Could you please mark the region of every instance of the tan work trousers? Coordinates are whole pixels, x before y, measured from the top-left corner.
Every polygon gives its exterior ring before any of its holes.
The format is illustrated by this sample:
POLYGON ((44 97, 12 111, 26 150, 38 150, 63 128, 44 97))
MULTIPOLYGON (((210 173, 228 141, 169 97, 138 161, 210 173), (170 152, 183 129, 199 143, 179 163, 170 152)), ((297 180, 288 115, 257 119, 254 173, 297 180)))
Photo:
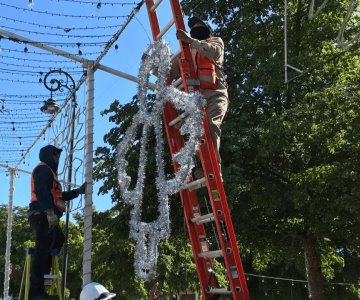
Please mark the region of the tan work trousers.
POLYGON ((221 95, 214 95, 214 96, 207 98, 206 114, 207 116, 209 128, 211 135, 217 159, 220 166, 221 160, 219 152, 220 146, 221 128, 220 128, 224 117, 228 107, 228 97, 221 95))

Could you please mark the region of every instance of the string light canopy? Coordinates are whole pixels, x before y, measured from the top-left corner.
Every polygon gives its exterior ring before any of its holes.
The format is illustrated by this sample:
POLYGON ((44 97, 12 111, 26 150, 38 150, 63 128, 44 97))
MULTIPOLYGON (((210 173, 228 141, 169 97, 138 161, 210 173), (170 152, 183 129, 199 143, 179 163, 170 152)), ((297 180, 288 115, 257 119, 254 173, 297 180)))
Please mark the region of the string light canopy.
MULTIPOLYGON (((31 156, 29 150, 33 147, 35 138, 31 139, 26 137, 34 136, 38 137, 39 142, 44 144, 51 143, 54 137, 53 128, 60 126, 60 117, 55 117, 51 130, 46 124, 62 110, 65 96, 63 92, 43 93, 44 74, 52 70, 62 68, 68 72, 77 83, 84 74, 83 60, 95 61, 107 46, 109 37, 113 37, 120 27, 119 20, 123 19, 127 21, 140 2, 120 0, 119 1, 87 0, 68 1, 48 0, 41 1, 31 0, 20 2, 16 5, 3 0, 0 0, 0 18, 2 22, 1 30, 13 33, 18 38, 9 38, 6 34, 0 33, 0 83, 1 87, 0 102, 0 129, 1 133, 0 140, 1 145, 8 145, 6 149, 0 149, 0 163, 16 165, 16 162, 28 161, 31 156), (70 54, 69 58, 45 50, 27 42, 27 40, 55 48, 70 54), (70 56, 79 58, 79 60, 71 60, 70 56), (10 154, 8 147, 13 149, 10 154), (113 6, 117 8, 115 14, 113 6), (14 132, 17 138, 13 139, 14 132)), ((106 51, 111 55, 116 55, 119 62, 119 47, 112 44, 106 51)), ((78 97, 85 97, 84 91, 80 91, 78 97)))

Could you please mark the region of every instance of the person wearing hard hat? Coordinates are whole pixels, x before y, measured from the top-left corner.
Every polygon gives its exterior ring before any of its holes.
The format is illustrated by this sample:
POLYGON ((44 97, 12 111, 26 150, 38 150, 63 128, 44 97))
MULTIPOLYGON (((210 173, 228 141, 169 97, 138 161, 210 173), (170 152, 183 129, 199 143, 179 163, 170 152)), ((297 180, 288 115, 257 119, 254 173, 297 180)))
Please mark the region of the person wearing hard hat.
POLYGON ((62 150, 52 145, 48 145, 40 149, 39 157, 40 162, 34 169, 31 176, 31 200, 28 212, 28 220, 35 233, 35 252, 32 259, 31 269, 29 299, 32 300, 58 300, 58 296, 50 296, 45 292, 44 281, 44 275, 49 274, 51 267, 51 253, 52 249, 56 249, 59 254, 65 239, 65 238, 59 226, 59 220, 65 210, 65 201, 69 201, 85 193, 86 182, 79 188, 63 192, 61 185, 57 177, 57 172, 60 155, 62 150))
POLYGON ((80 294, 80 300, 103 300, 110 299, 116 296, 116 294, 112 293, 109 292, 105 287, 100 284, 96 282, 92 282, 84 286, 80 294))
MULTIPOLYGON (((190 29, 190 34, 180 29, 176 33, 177 38, 183 42, 190 45, 192 56, 200 86, 200 91, 206 100, 206 113, 209 127, 218 163, 220 168, 221 159, 219 154, 221 130, 220 128, 228 107, 229 102, 228 97, 227 84, 225 80, 225 75, 223 67, 224 59, 224 41, 219 37, 214 37, 212 27, 206 22, 197 17, 191 17, 188 21, 188 25, 190 29)), ((169 76, 173 79, 179 78, 178 60, 174 59, 169 76)))

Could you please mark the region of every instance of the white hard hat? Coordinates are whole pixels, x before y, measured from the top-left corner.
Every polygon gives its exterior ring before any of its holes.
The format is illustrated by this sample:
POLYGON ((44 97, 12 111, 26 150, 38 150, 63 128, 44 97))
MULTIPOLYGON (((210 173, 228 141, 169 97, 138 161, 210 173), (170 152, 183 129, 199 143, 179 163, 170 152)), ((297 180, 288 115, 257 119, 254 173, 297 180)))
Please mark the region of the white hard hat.
POLYGON ((116 294, 112 293, 109 292, 105 287, 98 283, 94 282, 93 282, 84 286, 81 292, 80 296, 80 300, 103 300, 110 299, 116 296, 116 294))

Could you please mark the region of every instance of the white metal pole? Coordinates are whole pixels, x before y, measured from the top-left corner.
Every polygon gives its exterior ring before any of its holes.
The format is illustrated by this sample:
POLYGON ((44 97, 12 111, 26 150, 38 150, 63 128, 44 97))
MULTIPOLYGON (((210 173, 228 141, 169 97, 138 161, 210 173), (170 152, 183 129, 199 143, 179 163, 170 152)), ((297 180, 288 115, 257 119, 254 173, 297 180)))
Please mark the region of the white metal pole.
POLYGON ((84 217, 84 237, 83 260, 83 286, 91 282, 91 260, 92 238, 92 206, 93 174, 92 176, 93 168, 93 146, 94 124, 94 71, 92 65, 87 65, 87 92, 86 115, 85 152, 85 180, 87 183, 85 198, 84 217))
POLYGON ((9 202, 8 205, 8 213, 7 234, 6 249, 5 260, 5 264, 4 285, 4 298, 8 297, 9 295, 9 285, 11 268, 10 259, 11 251, 12 229, 13 207, 13 202, 14 184, 15 170, 10 168, 9 167, 10 177, 9 202))

